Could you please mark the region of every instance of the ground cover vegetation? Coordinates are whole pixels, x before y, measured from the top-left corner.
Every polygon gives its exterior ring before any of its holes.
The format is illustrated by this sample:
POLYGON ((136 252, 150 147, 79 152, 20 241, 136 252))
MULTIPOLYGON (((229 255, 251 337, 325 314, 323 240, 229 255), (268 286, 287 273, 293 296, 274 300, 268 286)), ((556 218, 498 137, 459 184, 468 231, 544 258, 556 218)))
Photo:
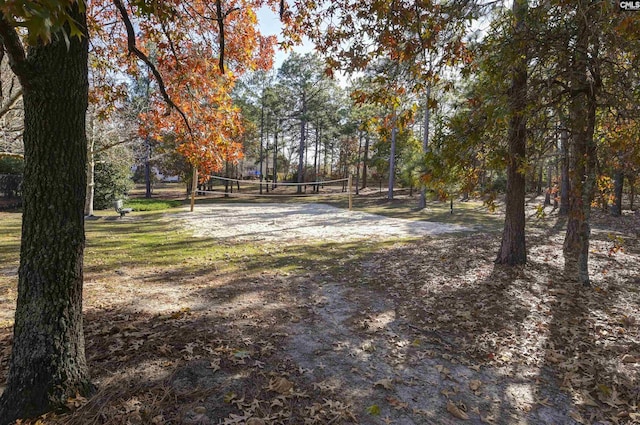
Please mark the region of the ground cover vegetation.
MULTIPOLYGON (((0 159, 12 171, 0 179, 12 185, 3 198, 20 196, 21 216, 3 215, 7 264, 14 261, 19 240, 19 266, 3 275, 8 300, 16 303, 11 343, 6 342, 7 380, 0 402, 0 424, 84 404, 96 391, 103 391, 89 376, 83 320, 85 217, 94 216, 94 207, 108 208, 129 192, 129 165, 136 161, 145 182, 144 198, 135 210, 172 207, 153 198, 153 168, 203 188, 210 172, 226 177, 254 177, 265 183, 254 192, 283 192, 282 180, 302 183, 351 176, 364 207, 415 219, 432 219, 430 198, 448 202, 448 211, 438 210, 438 220, 485 221, 484 215, 497 208, 502 222, 501 243, 479 242, 473 236, 449 239, 451 246, 477 246, 496 255, 477 255, 467 266, 493 291, 492 279, 503 281, 500 291, 518 291, 520 284, 535 295, 517 293, 523 308, 501 321, 520 323, 531 336, 523 313, 542 305, 541 316, 556 318, 556 308, 568 317, 560 331, 540 318, 541 340, 530 337, 544 355, 531 364, 565 371, 561 386, 571 394, 575 407, 557 414, 585 424, 592 420, 636 421, 638 401, 635 246, 630 238, 638 235, 634 213, 640 150, 638 149, 638 52, 640 17, 611 1, 112 1, 5 2, 0 6, 0 159), (308 36, 321 54, 292 54, 275 73, 270 72, 276 38, 260 35, 256 10, 268 6, 279 16, 283 24, 282 46, 291 46, 308 36), (400 185, 417 207, 409 211, 396 189, 400 185), (330 78, 342 71, 352 78, 342 87, 330 78), (543 254, 562 239, 562 253, 543 254), (615 293, 623 307, 603 299, 615 293), (488 210, 480 212, 473 200, 480 200, 488 210), (561 289, 548 287, 557 275, 561 289), (386 202, 373 195, 385 191, 386 202), (557 347, 568 343, 578 351, 557 347)), ((362 412, 330 399, 308 404, 306 414, 318 422, 354 421, 362 412)), ((284 396, 268 407, 303 405, 308 393, 292 391, 296 387, 288 376, 264 375, 265 386, 255 386, 284 396)), ((250 408, 234 396, 224 401, 243 409, 244 414, 223 410, 223 419, 285 421, 302 414, 293 410, 272 417, 259 400, 250 408)), ((435 239, 420 242, 425 248, 389 249, 375 244, 350 259, 390 265, 374 256, 404 252, 422 259, 420 252, 437 252, 435 239)), ((436 334, 444 343, 457 329, 486 335, 484 324, 465 328, 460 320, 471 317, 442 313, 442 317, 457 318, 436 334)), ((103 234, 112 249, 136 264, 139 245, 103 234)), ((255 268, 285 272, 274 293, 292 283, 289 261, 281 271, 279 264, 255 263, 255 268)), ((446 393, 445 411, 459 418, 470 415, 463 402, 446 393)), ((347 299, 334 281, 331 295, 340 295, 324 310, 322 305, 312 312, 322 319, 347 299)), ((486 419, 509 424, 506 414, 484 406, 486 419)), ((229 279, 244 288, 243 268, 231 269, 229 279)), ((423 314, 439 314, 445 303, 425 304, 423 314)), ((178 242, 166 259, 192 251, 178 242)), ((373 385, 390 391, 394 384, 381 377, 373 385)), ((529 404, 528 420, 546 422, 529 404)), ((240 369, 258 351, 236 357, 240 369)), ((402 329, 421 330, 420 317, 402 329)), ((381 408, 377 402, 366 413, 377 418, 381 408)), ((339 250, 312 244, 311 252, 339 250)), ((498 310, 477 305, 477 315, 498 310)), ((210 408, 188 414, 211 417, 210 408)), ((149 249, 161 236, 150 231, 149 249)), ((167 413, 174 422, 187 413, 167 413)), ((359 337, 342 328, 337 335, 359 337)), ((98 214, 95 230, 112 223, 102 223, 98 214)), ((321 185, 310 185, 310 192, 321 192, 321 185)), ((503 293, 489 303, 508 299, 503 293)))

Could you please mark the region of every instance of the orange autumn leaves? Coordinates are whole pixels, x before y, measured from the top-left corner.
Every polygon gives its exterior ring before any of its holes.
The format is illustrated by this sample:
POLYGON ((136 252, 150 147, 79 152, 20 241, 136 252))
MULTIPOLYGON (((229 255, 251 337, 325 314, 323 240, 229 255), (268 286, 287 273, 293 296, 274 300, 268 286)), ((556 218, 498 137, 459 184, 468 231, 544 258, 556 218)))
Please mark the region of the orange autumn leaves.
MULTIPOLYGON (((124 3, 136 32, 136 47, 149 58, 160 74, 167 93, 177 108, 169 108, 158 90, 150 90, 147 108, 139 113, 139 133, 141 137, 174 142, 177 150, 204 175, 220 170, 226 161, 234 162, 242 158, 241 138, 243 133, 242 118, 239 108, 234 105, 231 94, 237 76, 249 70, 268 69, 272 66, 275 38, 262 36, 259 31, 256 10, 264 4, 276 8, 278 1, 248 0, 189 1, 185 0, 131 0, 124 3)), ((135 77, 150 77, 150 68, 127 53, 127 35, 123 24, 119 20, 112 0, 98 0, 90 3, 90 17, 93 45, 97 57, 108 57, 111 65, 117 64, 117 72, 124 72, 135 77)), ((107 94, 113 85, 105 84, 93 84, 107 94)))

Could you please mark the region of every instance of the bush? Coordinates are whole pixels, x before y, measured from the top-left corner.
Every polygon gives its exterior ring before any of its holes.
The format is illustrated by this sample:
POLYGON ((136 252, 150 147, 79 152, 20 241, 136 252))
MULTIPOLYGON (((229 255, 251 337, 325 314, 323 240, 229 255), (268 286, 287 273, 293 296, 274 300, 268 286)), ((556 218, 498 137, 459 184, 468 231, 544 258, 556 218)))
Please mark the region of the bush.
POLYGON ((131 178, 131 169, 132 157, 129 151, 123 148, 114 148, 102 153, 96 161, 95 170, 94 209, 109 209, 113 207, 113 202, 117 200, 126 198, 128 191, 132 189, 133 185, 131 178))
POLYGON ((24 161, 22 158, 10 157, 0 157, 0 174, 22 174, 24 167, 24 161))
POLYGON ((506 191, 507 182, 507 178, 505 174, 500 174, 496 176, 495 176, 488 186, 488 190, 491 191, 501 193, 505 193, 506 191))

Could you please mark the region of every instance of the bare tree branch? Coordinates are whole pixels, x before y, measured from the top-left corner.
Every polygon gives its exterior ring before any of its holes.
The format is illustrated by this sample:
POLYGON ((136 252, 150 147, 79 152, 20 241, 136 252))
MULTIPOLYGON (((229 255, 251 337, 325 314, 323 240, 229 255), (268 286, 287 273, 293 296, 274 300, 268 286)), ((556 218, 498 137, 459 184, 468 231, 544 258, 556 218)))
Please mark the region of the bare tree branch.
POLYGON ((175 109, 181 116, 190 134, 193 134, 187 118, 183 111, 175 104, 167 93, 163 78, 159 71, 149 58, 140 50, 136 47, 136 40, 134 28, 127 11, 121 0, 113 0, 114 4, 120 13, 127 32, 127 45, 129 53, 133 54, 145 63, 151 70, 159 86, 160 92, 164 100, 170 107, 175 109))
POLYGON ((225 41, 224 24, 225 14, 223 14, 221 0, 216 0, 216 14, 219 27, 219 49, 220 47, 219 56, 219 68, 221 73, 223 74, 225 73, 224 66, 225 41))
POLYGON ((106 151, 114 147, 128 143, 129 143, 133 140, 128 138, 126 139, 120 140, 116 142, 109 144, 106 145, 94 150, 93 152, 94 154, 106 151))

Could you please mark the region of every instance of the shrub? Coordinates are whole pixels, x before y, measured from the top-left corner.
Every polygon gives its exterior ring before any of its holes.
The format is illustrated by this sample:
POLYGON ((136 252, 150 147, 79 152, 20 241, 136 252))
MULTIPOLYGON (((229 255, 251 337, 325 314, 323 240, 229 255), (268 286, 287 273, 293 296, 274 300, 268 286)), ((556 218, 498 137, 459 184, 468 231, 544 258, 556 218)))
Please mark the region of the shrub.
POLYGON ((133 186, 133 182, 131 179, 131 172, 132 156, 129 150, 123 147, 115 147, 100 154, 96 161, 95 170, 94 209, 109 209, 113 207, 113 202, 118 199, 126 198, 127 193, 133 186))

